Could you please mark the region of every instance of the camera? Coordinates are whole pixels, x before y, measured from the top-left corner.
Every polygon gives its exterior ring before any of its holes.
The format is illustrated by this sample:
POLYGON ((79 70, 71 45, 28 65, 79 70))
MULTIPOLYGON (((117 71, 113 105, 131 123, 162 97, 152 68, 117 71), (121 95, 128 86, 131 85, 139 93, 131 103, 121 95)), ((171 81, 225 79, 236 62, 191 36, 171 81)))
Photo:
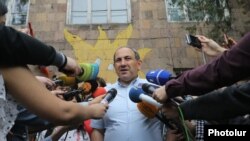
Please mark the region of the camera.
POLYGON ((192 35, 186 34, 186 38, 187 44, 197 48, 201 49, 202 46, 200 40, 196 37, 192 35))

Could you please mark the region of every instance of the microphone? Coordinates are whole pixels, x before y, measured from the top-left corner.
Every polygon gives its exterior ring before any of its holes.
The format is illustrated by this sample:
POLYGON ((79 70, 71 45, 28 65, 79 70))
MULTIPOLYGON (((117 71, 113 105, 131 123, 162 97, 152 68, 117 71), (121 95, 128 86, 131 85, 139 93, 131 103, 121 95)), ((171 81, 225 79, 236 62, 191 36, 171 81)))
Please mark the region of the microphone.
POLYGON ((101 87, 98 87, 92 94, 93 99, 94 98, 104 94, 106 94, 106 92, 105 88, 101 87))
POLYGON ((63 85, 63 81, 58 79, 54 79, 52 80, 56 85, 57 86, 62 86, 63 85))
POLYGON ((91 92, 92 93, 97 89, 98 85, 97 81, 95 80, 87 80, 89 81, 85 81, 80 88, 84 90, 84 93, 89 94, 91 92))
MULTIPOLYGON (((155 90, 155 89, 159 88, 159 86, 153 85, 147 83, 143 83, 142 86, 142 90, 147 94, 151 96, 155 90)), ((180 105, 178 104, 184 102, 179 100, 181 99, 175 98, 171 98, 170 101, 177 106, 180 105)), ((182 97, 185 101, 186 97, 183 96, 182 97)))
POLYGON ((142 90, 146 93, 152 95, 156 88, 159 88, 159 86, 153 85, 147 83, 143 83, 142 86, 142 90))
POLYGON ((82 70, 82 73, 78 76, 77 77, 78 80, 80 81, 84 81, 96 79, 97 76, 99 72, 99 65, 95 63, 93 64, 85 63, 81 63, 79 64, 82 70))
POLYGON ((137 102, 137 107, 141 113, 145 116, 149 118, 154 118, 155 116, 158 112, 158 108, 155 106, 150 104, 143 101, 138 103, 137 102))
POLYGON ((117 94, 117 90, 114 88, 113 88, 109 90, 104 98, 101 102, 101 103, 106 104, 107 103, 108 104, 114 99, 117 94))
POLYGON ((150 104, 143 101, 138 103, 137 102, 137 107, 142 114, 146 117, 149 118, 153 118, 155 117, 170 128, 171 129, 175 129, 175 128, 171 123, 170 125, 170 121, 165 119, 158 114, 159 109, 155 106, 150 104))
POLYGON ((64 75, 61 76, 60 77, 59 75, 58 80, 61 80, 62 81, 62 85, 65 86, 75 86, 76 84, 77 83, 78 83, 75 77, 71 77, 64 75))
POLYGON ((158 70, 152 70, 147 73, 146 76, 147 81, 148 81, 157 85, 163 85, 169 80, 170 80, 172 75, 169 71, 161 69, 156 69, 158 70))
POLYGON ((132 101, 136 103, 143 101, 144 101, 153 105, 157 107, 158 108, 162 107, 162 104, 159 103, 151 97, 145 94, 143 90, 139 88, 133 87, 132 87, 129 92, 129 96, 132 101))
POLYGON ((73 90, 65 93, 63 95, 64 100, 69 101, 70 100, 75 96, 84 92, 83 91, 82 89, 75 89, 77 90, 73 90))

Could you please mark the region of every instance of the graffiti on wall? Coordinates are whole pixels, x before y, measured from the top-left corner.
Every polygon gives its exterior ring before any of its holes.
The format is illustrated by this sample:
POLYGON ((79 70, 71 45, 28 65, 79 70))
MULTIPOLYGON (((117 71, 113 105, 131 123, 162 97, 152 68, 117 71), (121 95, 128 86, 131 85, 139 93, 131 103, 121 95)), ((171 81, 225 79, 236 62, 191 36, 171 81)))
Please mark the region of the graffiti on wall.
MULTIPOLYGON (((118 34, 113 42, 111 42, 106 33, 101 27, 98 27, 99 33, 99 35, 95 44, 95 45, 90 44, 83 39, 76 35, 71 34, 67 29, 64 29, 64 34, 65 38, 67 41, 73 48, 74 53, 79 63, 98 63, 100 68, 99 76, 105 79, 107 83, 112 83, 116 81, 117 79, 113 65, 113 55, 117 48, 122 46, 126 46, 130 37, 131 37, 133 30, 132 25, 129 25, 127 28, 120 32, 118 34)), ((147 54, 152 50, 148 48, 142 48, 137 50, 140 55, 142 60, 144 59, 147 54)), ((143 78, 145 77, 144 73, 140 71, 139 76, 143 78)))

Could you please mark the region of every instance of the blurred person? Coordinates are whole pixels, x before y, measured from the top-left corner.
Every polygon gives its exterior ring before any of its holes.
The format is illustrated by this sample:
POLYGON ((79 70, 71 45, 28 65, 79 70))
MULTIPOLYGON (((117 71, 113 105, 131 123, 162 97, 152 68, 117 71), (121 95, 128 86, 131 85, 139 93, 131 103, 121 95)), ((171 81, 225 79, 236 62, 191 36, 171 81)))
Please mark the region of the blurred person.
MULTIPOLYGON (((238 85, 233 85, 221 90, 215 90, 204 95, 200 96, 195 99, 185 101, 179 105, 179 107, 183 115, 183 116, 186 120, 197 119, 220 121, 229 119, 250 114, 250 108, 249 110, 250 105, 249 100, 250 102, 250 82, 248 82, 238 85)), ((169 118, 177 118, 180 114, 177 108, 169 107, 165 107, 166 115, 169 118)))
POLYGON ((93 129, 91 136, 91 141, 128 141, 126 140, 135 141, 154 141, 152 140, 163 141, 162 132, 161 132, 163 125, 158 119, 154 118, 150 119, 146 117, 139 111, 137 107, 137 103, 132 102, 129 97, 129 90, 133 87, 141 87, 141 84, 148 82, 144 79, 140 79, 138 76, 138 73, 141 68, 142 62, 138 53, 138 52, 133 49, 126 47, 120 47, 115 51, 113 59, 114 63, 114 67, 118 78, 117 82, 113 84, 106 87, 107 90, 113 88, 117 89, 117 94, 113 101, 109 104, 109 108, 107 112, 103 118, 99 120, 91 120, 91 125, 93 129))
MULTIPOLYGON (((244 84, 244 86, 238 86, 234 84, 234 85, 227 88, 226 87, 220 88, 222 89, 215 90, 203 96, 198 97, 198 99, 194 100, 186 101, 180 105, 180 109, 182 109, 183 113, 185 119, 199 119, 195 121, 200 125, 196 128, 200 128, 197 132, 205 130, 199 130, 203 127, 199 126, 202 124, 210 124, 209 121, 214 120, 220 120, 219 123, 221 123, 221 120, 238 121, 238 119, 246 119, 243 117, 238 117, 249 113, 248 108, 242 108, 250 106, 245 102, 248 97, 244 94, 248 93, 242 91, 248 91, 247 88, 249 84, 244 84), (238 116, 236 120, 235 118, 236 116, 238 116), (231 117, 233 119, 227 119, 231 117), (202 118, 204 120, 198 120, 202 118)), ((201 49, 204 53, 208 55, 208 56, 217 57, 227 50, 232 47, 230 46, 238 44, 233 39, 224 34, 224 38, 225 42, 223 46, 220 45, 214 41, 205 37, 206 36, 197 35, 203 42, 207 42, 209 46, 203 46, 201 49)), ((199 139, 203 139, 203 134, 198 134, 199 139)), ((243 123, 238 122, 238 124, 242 124, 243 123)))
MULTIPOLYGON (((197 95, 205 94, 204 96, 201 96, 194 100, 187 101, 180 105, 180 108, 183 114, 185 119, 195 119, 218 120, 224 120, 229 118, 233 118, 237 116, 242 116, 250 113, 248 101, 249 97, 249 83, 239 85, 235 85, 228 87, 224 89, 214 91, 207 94, 206 95, 206 91, 218 88, 220 86, 230 85, 231 84, 249 76, 249 67, 248 62, 249 52, 250 52, 248 48, 250 35, 248 33, 233 47, 229 50, 224 51, 224 53, 215 60, 209 64, 193 69, 195 70, 188 71, 178 77, 172 82, 167 82, 166 87, 162 87, 155 91, 154 95, 155 99, 161 102, 165 101, 164 99, 172 98, 176 96, 174 95, 167 97, 166 92, 168 94, 172 92, 172 90, 177 88, 179 89, 174 92, 178 95, 187 94, 187 93, 192 95, 194 93, 197 95), (234 73, 238 75, 232 74, 234 73)), ((206 47, 206 41, 210 42, 209 40, 205 40, 205 43, 202 37, 200 39, 206 47)), ((168 114, 171 116, 178 117, 180 114, 168 114)), ((242 120, 248 120, 247 118, 242 120)))
POLYGON ((4 25, 6 20, 6 13, 8 12, 8 8, 7 7, 4 3, 4 2, 1 1, 0 4, 0 25, 4 25))
MULTIPOLYGON (((27 64, 40 65, 54 65, 58 67, 60 71, 64 72, 69 75, 74 76, 84 73, 74 59, 67 57, 63 54, 58 52, 52 47, 48 46, 37 40, 23 33, 19 32, 12 28, 1 24, 0 27, 0 50, 0 95, 1 110, 0 119, 0 137, 2 140, 6 140, 6 136, 13 125, 18 113, 17 108, 17 102, 19 102, 26 108, 35 114, 55 124, 63 125, 66 124, 77 124, 86 119, 93 118, 99 118, 103 116, 108 105, 102 104, 95 104, 88 106, 84 106, 74 103, 61 100, 54 96, 37 80, 26 66, 27 64), (28 81, 29 85, 26 85, 28 81)), ((1 1, 0 6, 0 11, 6 7, 1 1)), ((0 15, 1 17, 6 15, 0 15)))

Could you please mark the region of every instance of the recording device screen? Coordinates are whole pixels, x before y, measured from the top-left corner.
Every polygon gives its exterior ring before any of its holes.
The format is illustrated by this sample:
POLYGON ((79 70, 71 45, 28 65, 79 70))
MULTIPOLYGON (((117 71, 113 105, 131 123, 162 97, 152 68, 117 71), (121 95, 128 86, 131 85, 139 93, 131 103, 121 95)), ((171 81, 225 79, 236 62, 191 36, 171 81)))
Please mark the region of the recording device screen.
POLYGON ((200 40, 196 37, 195 36, 186 34, 186 36, 187 44, 200 49, 202 46, 200 40))

